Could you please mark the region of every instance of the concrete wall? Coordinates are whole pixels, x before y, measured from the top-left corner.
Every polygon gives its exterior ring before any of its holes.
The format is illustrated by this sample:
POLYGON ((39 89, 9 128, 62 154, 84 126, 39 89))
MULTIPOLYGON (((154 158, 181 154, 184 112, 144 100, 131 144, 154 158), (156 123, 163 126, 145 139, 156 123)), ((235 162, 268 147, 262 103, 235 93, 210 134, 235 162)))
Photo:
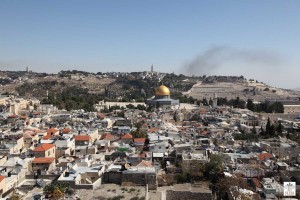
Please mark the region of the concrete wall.
POLYGON ((24 141, 24 148, 28 148, 32 145, 31 142, 33 141, 32 138, 25 138, 24 141))
POLYGON ((55 159, 55 152, 56 148, 54 147, 50 149, 45 152, 45 157, 54 157, 55 159))
POLYGON ((10 153, 13 154, 19 154, 21 149, 23 148, 24 144, 24 139, 22 136, 21 138, 17 140, 16 144, 11 148, 10 149, 10 153))
MULTIPOLYGON (((2 191, 4 191, 5 183, 5 179, 3 179, 0 183, 0 191, 4 192, 2 191)), ((0 198, 2 195, 3 194, 0 194, 0 198)))
MULTIPOLYGON (((49 174, 43 174, 41 175, 37 178, 42 179, 47 179, 52 180, 56 179, 61 175, 49 174)), ((34 174, 27 174, 25 178, 28 179, 34 179, 34 174)))
POLYGON ((99 134, 98 133, 98 129, 96 129, 92 132, 88 132, 89 135, 91 140, 91 143, 94 143, 97 138, 98 140, 99 134))
POLYGON ((102 178, 100 178, 94 182, 93 185, 93 189, 100 187, 100 186, 102 183, 102 178))
POLYGON ((21 170, 17 175, 13 175, 10 177, 5 178, 3 181, 5 181, 5 183, 3 191, 3 196, 5 196, 9 194, 12 190, 15 187, 19 184, 24 180, 25 180, 25 178, 26 170, 21 170))
POLYGON ((51 163, 32 163, 32 172, 36 172, 39 168, 41 171, 45 171, 47 168, 47 171, 51 171, 54 170, 56 165, 55 160, 51 163))
POLYGON ((75 184, 75 182, 73 181, 58 181, 63 183, 67 183, 69 184, 71 188, 76 189, 88 189, 92 190, 100 186, 102 182, 102 179, 100 178, 92 184, 75 184))
POLYGON ((4 164, 8 159, 8 157, 7 156, 3 156, 0 160, 0 166, 3 166, 4 164))

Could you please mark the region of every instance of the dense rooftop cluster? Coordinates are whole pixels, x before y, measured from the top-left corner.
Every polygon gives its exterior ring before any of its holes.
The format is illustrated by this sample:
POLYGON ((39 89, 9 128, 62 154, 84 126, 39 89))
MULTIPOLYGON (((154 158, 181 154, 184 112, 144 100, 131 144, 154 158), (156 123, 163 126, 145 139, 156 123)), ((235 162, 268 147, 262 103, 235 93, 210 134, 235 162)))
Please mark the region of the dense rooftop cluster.
POLYGON ((295 113, 257 113, 250 110, 217 105, 217 98, 213 99, 213 105, 181 103, 176 109, 164 107, 145 109, 134 109, 138 106, 146 106, 142 103, 124 102, 100 102, 94 105, 96 111, 90 112, 81 109, 67 111, 50 104, 42 104, 39 100, 18 98, 11 96, 0 96, 0 184, 1 198, 30 198, 35 195, 56 199, 65 198, 108 199, 113 196, 120 199, 127 195, 141 199, 177 198, 188 197, 192 199, 203 198, 263 199, 283 197, 283 182, 296 182, 298 190, 300 182, 300 141, 299 116, 295 113), (113 192, 109 190, 104 187, 115 188, 113 192), (119 109, 121 104, 124 109, 119 109))

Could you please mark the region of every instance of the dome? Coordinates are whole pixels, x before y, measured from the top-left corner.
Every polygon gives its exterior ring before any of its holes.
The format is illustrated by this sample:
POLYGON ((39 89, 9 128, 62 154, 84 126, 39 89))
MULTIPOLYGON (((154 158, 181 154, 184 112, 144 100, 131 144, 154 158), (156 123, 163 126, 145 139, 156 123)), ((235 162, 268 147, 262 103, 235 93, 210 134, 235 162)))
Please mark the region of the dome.
POLYGON ((170 90, 168 89, 169 88, 163 85, 162 85, 160 86, 156 89, 155 95, 156 94, 158 96, 170 96, 170 90))

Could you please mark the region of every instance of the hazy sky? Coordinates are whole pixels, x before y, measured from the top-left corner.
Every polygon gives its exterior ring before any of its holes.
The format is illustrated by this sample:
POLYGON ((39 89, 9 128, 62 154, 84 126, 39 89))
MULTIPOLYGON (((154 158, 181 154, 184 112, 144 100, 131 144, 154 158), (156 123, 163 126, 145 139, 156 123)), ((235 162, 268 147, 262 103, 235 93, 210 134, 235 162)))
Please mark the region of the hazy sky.
POLYGON ((300 87, 300 11, 300 1, 284 0, 219 1, 153 0, 108 0, 104 1, 98 0, 47 1, 39 0, 34 1, 26 0, 1 0, 0 5, 0 70, 24 70, 28 65, 32 71, 57 73, 61 70, 69 70, 74 69, 94 72, 125 71, 142 71, 149 70, 152 63, 156 71, 201 75, 243 75, 247 78, 253 78, 279 87, 288 88, 300 87))

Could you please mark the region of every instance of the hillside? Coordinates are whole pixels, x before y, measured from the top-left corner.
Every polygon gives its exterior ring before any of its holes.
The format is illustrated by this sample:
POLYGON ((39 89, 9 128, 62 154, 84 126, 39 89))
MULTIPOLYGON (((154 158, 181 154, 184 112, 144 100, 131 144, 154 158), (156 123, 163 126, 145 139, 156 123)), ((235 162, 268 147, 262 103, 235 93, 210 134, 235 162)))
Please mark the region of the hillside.
POLYGON ((160 84, 164 84, 170 88, 173 97, 178 98, 182 96, 181 92, 189 90, 194 85, 198 79, 190 78, 182 75, 168 74, 156 72, 139 72, 123 73, 119 72, 103 73, 92 73, 74 70, 72 71, 62 71, 57 74, 52 74, 29 72, 0 71, 0 94, 12 94, 16 96, 31 98, 32 97, 39 99, 43 103, 50 103, 55 105, 62 109, 78 109, 83 108, 87 110, 91 110, 94 104, 104 99, 108 101, 134 101, 143 102, 146 98, 150 98, 155 94, 155 90, 160 84))
POLYGON ((300 95, 299 91, 280 89, 252 80, 248 80, 241 76, 210 76, 190 77, 182 75, 170 74, 155 72, 139 72, 123 73, 119 72, 103 73, 92 73, 74 70, 72 71, 62 71, 57 74, 53 74, 29 72, 24 72, 0 71, 0 94, 8 93, 24 97, 35 97, 45 103, 53 103, 61 108, 69 107, 65 104, 75 105, 74 101, 85 101, 83 102, 77 102, 77 107, 84 103, 91 105, 99 100, 105 99, 109 101, 142 101, 153 96, 155 92, 155 88, 161 84, 163 84, 170 88, 172 97, 178 99, 182 102, 194 102, 193 98, 189 101, 184 95, 202 100, 205 96, 206 99, 213 98, 215 94, 219 97, 227 98, 229 100, 238 97, 243 100, 252 99, 255 101, 264 101, 265 99, 276 100, 299 99, 300 95), (49 97, 46 102, 47 92, 49 97))
POLYGON ((300 91, 300 87, 296 87, 298 88, 294 88, 291 90, 300 91))
POLYGON ((245 100, 249 99, 253 99, 255 101, 264 101, 265 99, 272 100, 285 100, 290 99, 299 98, 300 94, 300 91, 282 89, 270 86, 263 83, 253 82, 255 81, 250 81, 244 80, 246 81, 232 82, 218 82, 218 81, 211 83, 203 82, 199 82, 193 86, 191 90, 183 93, 186 95, 191 96, 195 98, 201 99, 204 97, 209 98, 213 98, 215 94, 219 97, 230 99, 234 99, 238 97, 245 100))

